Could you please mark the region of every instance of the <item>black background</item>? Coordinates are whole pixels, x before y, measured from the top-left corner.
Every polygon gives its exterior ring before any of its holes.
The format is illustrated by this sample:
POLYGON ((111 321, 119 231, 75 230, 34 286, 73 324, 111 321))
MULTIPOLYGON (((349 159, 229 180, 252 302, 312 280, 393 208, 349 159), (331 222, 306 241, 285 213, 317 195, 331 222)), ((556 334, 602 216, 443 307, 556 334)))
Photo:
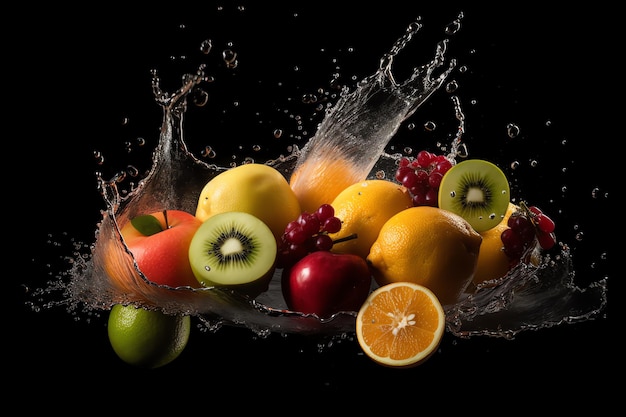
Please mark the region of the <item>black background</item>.
MULTIPOLYGON (((159 370, 145 371, 126 366, 112 353, 105 330, 106 314, 70 314, 62 308, 32 312, 30 292, 66 269, 72 241, 91 243, 104 204, 96 188, 95 171, 109 175, 131 163, 145 170, 161 124, 161 110, 152 97, 150 69, 159 69, 166 91, 179 86, 182 73, 195 71, 199 63, 208 62, 207 73, 216 77, 206 89, 211 97, 205 108, 189 108, 186 133, 196 152, 209 143, 226 162, 232 154, 274 158, 293 143, 302 144, 321 119, 321 113, 299 100, 304 94, 328 87, 335 71, 348 86, 377 70, 380 58, 418 15, 425 26, 397 60, 397 77, 403 80, 411 67, 428 62, 447 24, 463 11, 462 29, 452 39, 451 52, 468 71, 454 74, 467 119, 465 140, 471 153, 507 165, 517 158, 523 167, 514 175, 517 189, 555 218, 560 238, 574 247, 577 275, 585 282, 608 276, 606 230, 607 197, 591 198, 594 186, 607 193, 606 172, 590 173, 589 164, 606 164, 599 155, 608 150, 611 121, 604 111, 612 39, 604 29, 614 16, 606 10, 546 10, 531 6, 484 8, 386 2, 373 8, 362 4, 352 8, 324 2, 307 5, 225 1, 192 7, 181 4, 132 12, 116 7, 65 9, 58 5, 17 16, 17 30, 7 36, 11 58, 5 86, 13 93, 4 161, 11 202, 25 212, 4 215, 19 243, 9 242, 10 300, 4 339, 10 350, 5 356, 10 392, 25 392, 34 399, 21 405, 72 410, 80 398, 116 408, 127 400, 142 409, 192 401, 212 412, 212 401, 226 402, 233 410, 250 406, 263 410, 289 411, 281 404, 296 399, 298 411, 325 404, 326 398, 342 398, 347 409, 377 402, 390 405, 404 397, 417 408, 419 401, 446 406, 484 408, 507 403, 512 409, 539 401, 558 407, 598 401, 610 387, 608 373, 620 363, 612 354, 611 314, 586 322, 521 333, 513 340, 489 338, 458 339, 447 333, 437 354, 422 366, 409 370, 387 369, 371 363, 351 337, 327 346, 327 340, 274 334, 263 340, 246 329, 222 328, 216 333, 204 333, 194 328, 189 345, 178 360, 159 370), (225 68, 220 54, 231 43, 240 60, 237 69, 225 68), (506 124, 518 123, 522 133, 515 139, 506 137, 506 124), (214 41, 210 55, 202 55, 198 47, 204 38, 214 41), (105 164, 96 164, 93 151, 103 152, 105 164), (292 115, 302 115, 304 129, 300 132, 292 115), (142 149, 135 145, 139 136, 148 140, 142 149), (286 133, 278 140, 272 134, 277 127, 286 133), (532 159, 539 161, 538 168, 528 168, 532 159)), ((440 91, 412 117, 418 129, 401 128, 398 140, 421 140, 417 146, 432 147, 435 140, 448 141, 456 126, 448 93, 440 91), (436 134, 419 128, 426 120, 438 120, 436 134)))

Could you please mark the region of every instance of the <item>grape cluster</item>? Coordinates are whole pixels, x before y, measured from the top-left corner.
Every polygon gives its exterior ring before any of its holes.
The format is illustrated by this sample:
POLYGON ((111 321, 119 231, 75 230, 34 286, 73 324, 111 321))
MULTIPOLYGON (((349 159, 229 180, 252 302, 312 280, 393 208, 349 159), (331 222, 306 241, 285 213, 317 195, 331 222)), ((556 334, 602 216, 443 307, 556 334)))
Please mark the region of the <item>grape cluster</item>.
POLYGON ((334 215, 334 208, 329 204, 323 204, 313 213, 303 212, 294 220, 288 223, 282 236, 279 246, 277 264, 281 268, 286 268, 291 266, 306 255, 314 251, 332 249, 334 243, 328 233, 337 233, 341 228, 341 220, 334 215))
POLYGON ((501 238, 506 255, 515 263, 521 259, 531 245, 538 244, 542 249, 547 250, 551 249, 556 243, 556 237, 554 233, 555 227, 554 221, 544 213, 537 206, 528 206, 522 201, 519 210, 511 214, 507 222, 508 228, 502 232, 501 238))
POLYGON ((444 174, 452 167, 452 162, 444 155, 439 155, 423 150, 421 150, 414 159, 407 157, 400 158, 398 167, 395 174, 395 178, 404 186, 408 189, 412 196, 414 206, 424 206, 422 205, 437 207, 439 187, 444 174))

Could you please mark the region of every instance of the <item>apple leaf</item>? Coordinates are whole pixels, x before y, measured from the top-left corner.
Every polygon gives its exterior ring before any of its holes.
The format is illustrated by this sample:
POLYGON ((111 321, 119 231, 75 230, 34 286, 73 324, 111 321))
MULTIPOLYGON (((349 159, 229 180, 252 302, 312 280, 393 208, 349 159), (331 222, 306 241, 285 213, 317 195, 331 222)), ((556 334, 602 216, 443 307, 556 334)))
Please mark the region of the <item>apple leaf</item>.
POLYGON ((150 236, 163 231, 163 229, 158 219, 152 215, 141 215, 132 219, 131 222, 132 226, 142 234, 146 236, 150 236))

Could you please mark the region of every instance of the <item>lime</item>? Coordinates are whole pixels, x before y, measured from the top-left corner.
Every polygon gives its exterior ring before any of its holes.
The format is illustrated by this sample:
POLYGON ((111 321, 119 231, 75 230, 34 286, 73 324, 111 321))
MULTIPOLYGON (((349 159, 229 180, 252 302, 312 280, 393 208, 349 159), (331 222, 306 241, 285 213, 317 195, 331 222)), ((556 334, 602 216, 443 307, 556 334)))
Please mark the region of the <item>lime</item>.
POLYGON ((108 335, 112 348, 119 357, 127 363, 139 367, 152 369, 166 365, 178 357, 187 345, 191 330, 190 315, 171 315, 158 310, 151 310, 131 305, 115 304, 109 313, 108 326, 108 335))

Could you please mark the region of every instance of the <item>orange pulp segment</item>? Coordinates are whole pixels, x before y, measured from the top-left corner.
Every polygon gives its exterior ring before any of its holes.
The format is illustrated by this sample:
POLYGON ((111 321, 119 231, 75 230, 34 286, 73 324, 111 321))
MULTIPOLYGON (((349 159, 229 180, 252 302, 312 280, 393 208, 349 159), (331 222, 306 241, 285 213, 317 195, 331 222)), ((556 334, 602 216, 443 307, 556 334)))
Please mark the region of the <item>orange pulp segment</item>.
POLYGON ((438 347, 445 331, 445 315, 442 305, 432 291, 421 285, 409 282, 400 281, 380 286, 371 293, 358 312, 356 323, 356 333, 359 344, 366 355, 376 362, 385 366, 406 368, 416 366, 422 363, 432 355, 438 347))

